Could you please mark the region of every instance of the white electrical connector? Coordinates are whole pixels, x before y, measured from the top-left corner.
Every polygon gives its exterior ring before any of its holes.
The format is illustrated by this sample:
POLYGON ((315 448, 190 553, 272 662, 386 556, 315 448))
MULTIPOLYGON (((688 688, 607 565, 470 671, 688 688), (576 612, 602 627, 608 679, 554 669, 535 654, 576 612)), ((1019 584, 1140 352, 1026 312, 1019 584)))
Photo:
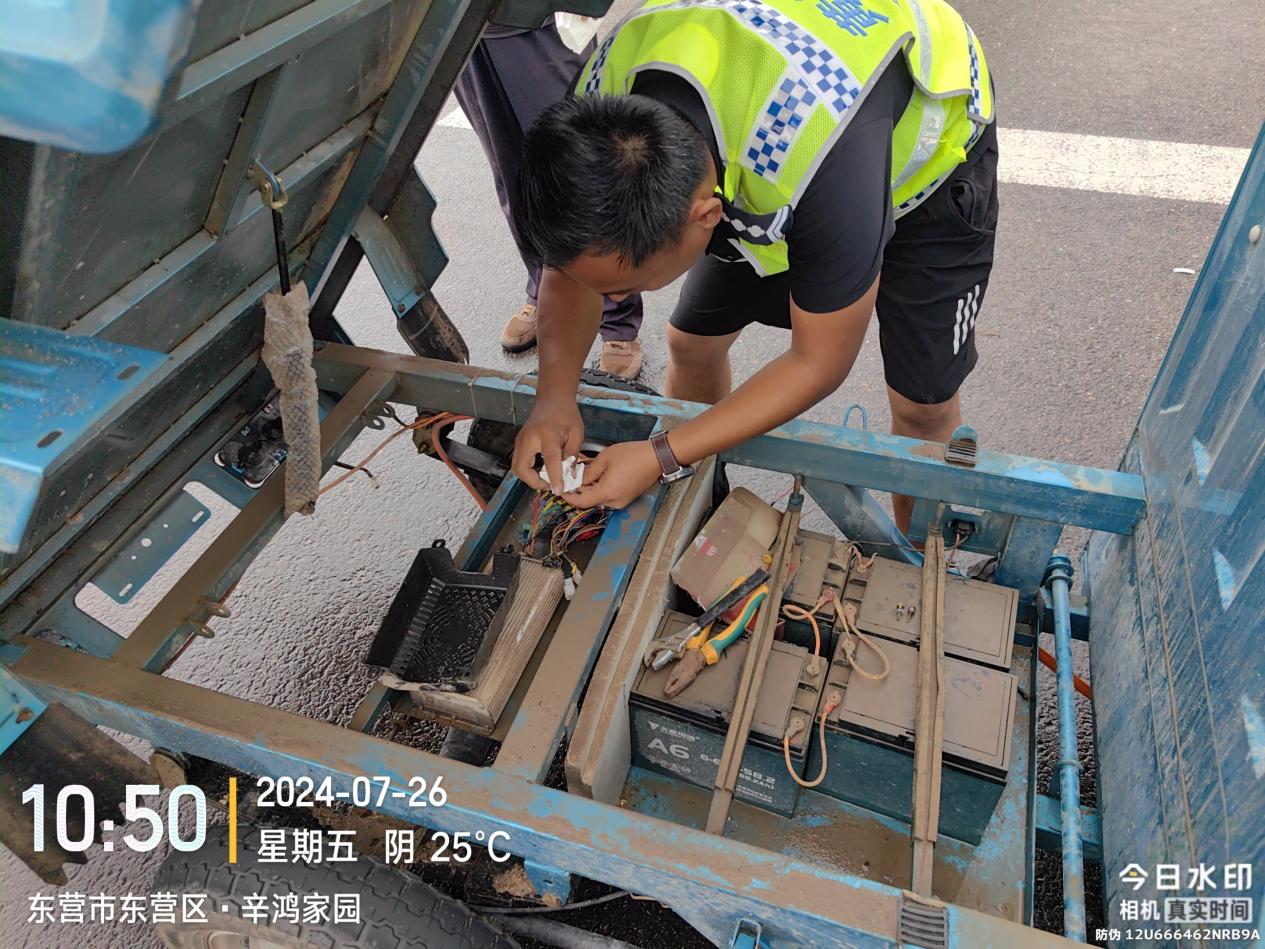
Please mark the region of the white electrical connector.
MULTIPOLYGON (((555 494, 566 494, 577 490, 582 486, 585 464, 575 456, 569 456, 562 461, 562 480, 561 491, 551 484, 551 488, 555 494)), ((548 483, 549 476, 546 468, 542 466, 539 472, 540 477, 548 483)))
POLYGON ((564 599, 568 601, 572 600, 576 592, 576 585, 573 579, 569 577, 564 579, 563 591, 564 599))

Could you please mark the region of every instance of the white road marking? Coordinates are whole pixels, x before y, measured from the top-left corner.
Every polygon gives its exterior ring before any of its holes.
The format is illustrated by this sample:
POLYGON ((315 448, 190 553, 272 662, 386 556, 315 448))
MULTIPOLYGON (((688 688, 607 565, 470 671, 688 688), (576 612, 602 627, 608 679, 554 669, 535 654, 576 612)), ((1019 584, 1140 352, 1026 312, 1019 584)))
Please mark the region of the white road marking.
MULTIPOLYGON (((1251 149, 1029 130, 999 127, 999 179, 1005 183, 1040 186, 1228 205, 1247 161, 1251 149)), ((437 123, 442 127, 473 130, 461 108, 454 108, 437 123)))
POLYGON ((999 128, 999 177, 1003 182, 1221 204, 1229 203, 1251 149, 1003 128, 999 128))
POLYGON ((473 127, 461 108, 457 107, 441 118, 437 124, 442 127, 455 128, 473 131, 473 127))

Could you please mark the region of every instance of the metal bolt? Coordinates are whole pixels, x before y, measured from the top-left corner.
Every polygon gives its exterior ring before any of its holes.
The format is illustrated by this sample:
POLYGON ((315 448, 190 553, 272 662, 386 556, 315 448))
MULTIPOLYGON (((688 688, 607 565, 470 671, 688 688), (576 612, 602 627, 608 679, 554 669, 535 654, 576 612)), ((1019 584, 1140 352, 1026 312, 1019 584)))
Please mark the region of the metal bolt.
POLYGON ((1258 224, 1252 227, 1249 231, 1248 238, 1250 243, 1255 245, 1260 241, 1262 233, 1262 226, 1258 224))
POLYGON ((31 708, 27 707, 23 707, 17 714, 16 719, 17 723, 23 723, 32 719, 35 714, 31 708))
POLYGON ((401 303, 397 305, 397 311, 401 313, 405 313, 405 304, 401 303))

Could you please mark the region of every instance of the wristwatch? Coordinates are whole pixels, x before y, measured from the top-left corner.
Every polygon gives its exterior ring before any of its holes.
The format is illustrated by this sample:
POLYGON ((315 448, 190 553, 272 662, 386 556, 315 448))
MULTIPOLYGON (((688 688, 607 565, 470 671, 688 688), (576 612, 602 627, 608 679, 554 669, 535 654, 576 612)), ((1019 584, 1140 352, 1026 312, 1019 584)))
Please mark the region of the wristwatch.
POLYGON ((682 466, 675 456, 669 444, 667 432, 660 432, 651 436, 649 440, 661 468, 661 475, 658 481, 662 484, 668 484, 691 476, 695 470, 693 466, 682 466))

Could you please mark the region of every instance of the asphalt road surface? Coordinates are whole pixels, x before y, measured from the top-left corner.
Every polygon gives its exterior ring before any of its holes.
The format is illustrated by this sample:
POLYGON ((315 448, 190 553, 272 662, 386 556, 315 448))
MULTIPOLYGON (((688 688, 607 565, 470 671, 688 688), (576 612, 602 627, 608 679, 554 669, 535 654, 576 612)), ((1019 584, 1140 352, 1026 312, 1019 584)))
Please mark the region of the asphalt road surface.
MULTIPOLYGON (((989 449, 1115 468, 1195 279, 1175 268, 1199 269, 1223 212, 1225 168, 1241 164, 1262 123, 1261 71, 1265 32, 1258 0, 1123 0, 1117 3, 960 0, 958 5, 982 40, 996 78, 1001 141, 1001 216, 992 284, 977 323, 980 363, 963 390, 964 414, 989 449)), ((416 456, 402 438, 374 462, 377 491, 357 478, 323 500, 317 517, 291 520, 253 566, 233 598, 233 618, 216 622, 217 639, 190 649, 173 673, 191 682, 331 722, 345 722, 372 679, 360 659, 416 549, 438 537, 457 543, 475 518, 467 497, 442 466, 416 456)), ((451 260, 436 291, 468 341, 474 363, 519 372, 534 368, 534 354, 507 357, 498 346, 499 327, 522 303, 523 274, 494 197, 491 178, 474 136, 454 114, 433 132, 418 162, 440 205, 434 220, 451 260)), ((0 930, 5 949, 64 947, 138 949, 158 944, 144 925, 27 927, 28 896, 41 888, 37 880, 5 852, 0 930)), ((367 266, 355 276, 338 316, 358 344, 404 352, 389 309, 367 266)), ((163 854, 98 853, 70 875, 73 888, 90 893, 147 893, 163 854)), ((817 420, 838 421, 849 402, 865 405, 873 428, 889 424, 875 328, 844 387, 807 414, 817 420)), ((647 297, 645 382, 661 386, 666 358, 664 327, 679 288, 671 287, 647 297)), ((732 360, 739 381, 787 344, 786 334, 755 326, 736 343, 732 360)), ((783 488, 784 477, 744 479, 771 498, 783 488)), ((370 432, 345 457, 358 460, 381 436, 370 432)), ((635 944, 654 945, 654 933, 635 929, 620 936, 635 944)), ((1078 555, 1084 533, 1067 532, 1062 545, 1078 555)), ((1046 908, 1057 907, 1057 880, 1042 891, 1046 908)), ((828 528, 819 513, 808 517, 805 527, 828 528)))

